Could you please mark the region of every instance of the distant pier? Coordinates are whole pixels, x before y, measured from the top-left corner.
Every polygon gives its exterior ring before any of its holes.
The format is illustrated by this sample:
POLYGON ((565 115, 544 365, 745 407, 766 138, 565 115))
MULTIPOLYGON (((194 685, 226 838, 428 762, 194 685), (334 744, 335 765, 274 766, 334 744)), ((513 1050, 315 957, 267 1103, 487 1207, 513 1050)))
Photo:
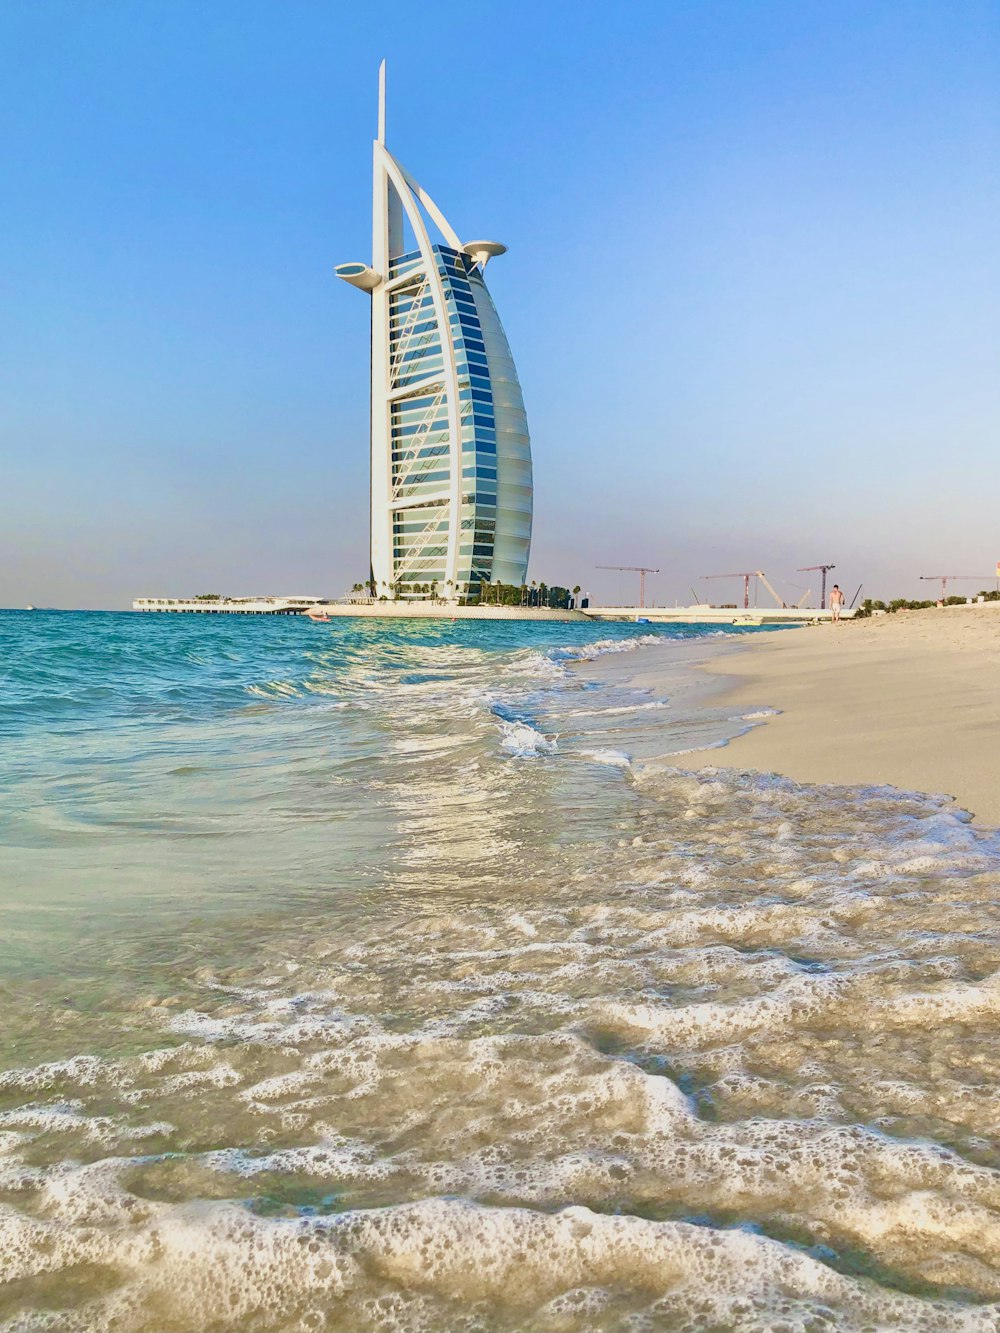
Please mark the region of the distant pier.
POLYGON ((162 613, 227 614, 260 615, 291 615, 302 614, 311 607, 326 605, 322 598, 295 596, 285 597, 265 596, 231 597, 213 596, 204 596, 191 598, 156 598, 146 597, 133 599, 132 611, 162 613))

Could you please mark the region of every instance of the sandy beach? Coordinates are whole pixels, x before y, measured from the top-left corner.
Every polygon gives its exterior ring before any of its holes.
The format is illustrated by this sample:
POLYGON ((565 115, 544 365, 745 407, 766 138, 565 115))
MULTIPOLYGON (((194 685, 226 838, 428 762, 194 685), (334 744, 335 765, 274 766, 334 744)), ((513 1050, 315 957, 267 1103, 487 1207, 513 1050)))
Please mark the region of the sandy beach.
POLYGON ((839 784, 888 784, 905 789, 949 794, 983 826, 1000 826, 1000 602, 914 611, 757 637, 747 649, 705 663, 707 672, 734 678, 723 702, 744 709, 771 707, 781 711, 722 749, 699 751, 684 758, 683 767, 722 767, 777 772, 800 781, 839 784))

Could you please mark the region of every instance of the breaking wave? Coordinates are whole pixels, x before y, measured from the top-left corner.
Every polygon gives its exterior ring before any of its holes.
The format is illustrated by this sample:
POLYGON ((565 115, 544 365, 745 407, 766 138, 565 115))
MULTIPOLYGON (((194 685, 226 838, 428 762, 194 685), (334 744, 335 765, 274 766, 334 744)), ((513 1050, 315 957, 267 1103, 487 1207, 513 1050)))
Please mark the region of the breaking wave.
MULTIPOLYGON (((50 976, 41 957, 17 984, 5 980, 4 1059, 0 1071, 0 1330, 160 1330, 681 1331, 995 1333, 1000 1324, 1000 1050, 1000 844, 943 799, 879 788, 808 787, 765 775, 683 769, 636 753, 659 737, 663 754, 703 720, 607 671, 565 664, 565 643, 494 645, 407 641, 349 656, 310 645, 308 663, 269 662, 256 680, 296 684, 206 727, 91 737, 60 797, 34 772, 45 828, 19 813, 23 878, 42 855, 50 879, 93 865, 91 912, 127 904, 50 976)), ((38 936, 51 948, 63 918, 50 906, 38 936)), ((215 661, 215 626, 193 657, 215 661)))

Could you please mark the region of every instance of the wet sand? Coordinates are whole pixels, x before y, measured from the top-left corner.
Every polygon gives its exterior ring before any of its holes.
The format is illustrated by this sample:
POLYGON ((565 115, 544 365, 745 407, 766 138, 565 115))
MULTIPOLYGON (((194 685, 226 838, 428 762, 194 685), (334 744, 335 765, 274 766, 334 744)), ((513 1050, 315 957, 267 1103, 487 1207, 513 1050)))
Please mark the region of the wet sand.
POLYGON ((705 662, 705 671, 734 679, 721 701, 736 712, 771 707, 781 711, 722 749, 709 749, 686 754, 680 762, 686 768, 720 767, 781 773, 798 781, 840 784, 889 784, 903 789, 949 794, 983 826, 1000 827, 1000 602, 966 607, 936 608, 754 637, 749 647, 705 662))

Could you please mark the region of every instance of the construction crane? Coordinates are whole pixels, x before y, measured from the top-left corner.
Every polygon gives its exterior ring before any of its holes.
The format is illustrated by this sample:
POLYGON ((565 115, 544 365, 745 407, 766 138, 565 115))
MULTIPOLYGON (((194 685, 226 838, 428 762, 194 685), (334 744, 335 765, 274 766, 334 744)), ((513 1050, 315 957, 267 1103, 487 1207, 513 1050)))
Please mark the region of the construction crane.
POLYGON ((821 598, 820 609, 825 609, 826 603, 826 594, 827 572, 837 567, 831 563, 821 564, 816 566, 799 568, 796 572, 807 572, 822 571, 821 578, 821 598))
POLYGON ((639 608, 645 608, 645 578, 646 574, 655 574, 661 571, 650 567, 616 566, 599 565, 595 567, 599 569, 633 572, 638 572, 640 577, 639 608))
POLYGON ((778 607, 784 609, 786 605, 785 601, 780 597, 767 579, 762 570, 701 576, 705 579, 728 578, 742 578, 744 582, 744 609, 749 609, 750 603, 750 579, 756 577, 763 583, 778 607))
POLYGON ((941 585, 941 589, 940 600, 944 600, 947 594, 947 586, 949 581, 972 581, 984 584, 988 582, 988 578, 984 576, 935 575, 937 576, 919 576, 922 581, 940 581, 941 585))

